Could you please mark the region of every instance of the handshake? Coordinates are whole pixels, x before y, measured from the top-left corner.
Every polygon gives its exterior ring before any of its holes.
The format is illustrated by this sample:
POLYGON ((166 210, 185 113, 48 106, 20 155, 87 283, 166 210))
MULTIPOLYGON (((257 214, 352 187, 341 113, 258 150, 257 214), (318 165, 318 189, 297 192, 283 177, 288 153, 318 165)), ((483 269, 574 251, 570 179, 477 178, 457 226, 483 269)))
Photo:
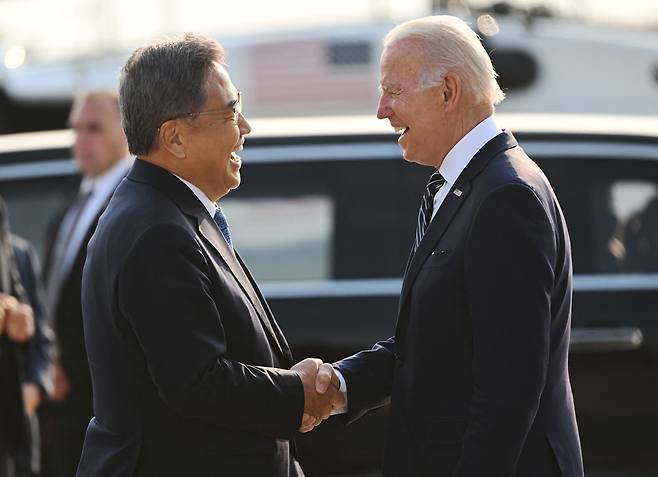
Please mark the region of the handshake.
POLYGON ((332 411, 342 411, 346 406, 344 394, 340 388, 340 381, 332 365, 313 358, 307 358, 293 366, 291 370, 297 372, 303 384, 304 392, 304 414, 299 431, 305 433, 310 431, 332 415, 332 411))

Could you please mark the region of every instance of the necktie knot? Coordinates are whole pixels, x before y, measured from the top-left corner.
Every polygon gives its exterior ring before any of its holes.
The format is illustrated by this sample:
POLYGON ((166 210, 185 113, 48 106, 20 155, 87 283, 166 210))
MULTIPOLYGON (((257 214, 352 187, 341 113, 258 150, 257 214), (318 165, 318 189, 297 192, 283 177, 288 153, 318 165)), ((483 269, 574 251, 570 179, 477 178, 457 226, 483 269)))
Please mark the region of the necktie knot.
POLYGON ((438 170, 431 175, 426 187, 429 192, 434 196, 445 182, 445 180, 438 170))
POLYGON ((229 246, 232 247, 232 242, 228 222, 220 207, 217 207, 213 218, 224 238, 229 246))

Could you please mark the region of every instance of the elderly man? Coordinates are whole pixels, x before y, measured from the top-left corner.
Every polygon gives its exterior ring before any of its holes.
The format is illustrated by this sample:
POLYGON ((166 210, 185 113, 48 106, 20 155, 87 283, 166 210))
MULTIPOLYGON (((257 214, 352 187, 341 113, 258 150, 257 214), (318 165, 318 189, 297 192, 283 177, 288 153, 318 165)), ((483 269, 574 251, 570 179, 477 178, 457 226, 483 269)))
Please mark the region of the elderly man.
POLYGON ((90 243, 83 278, 83 310, 85 334, 94 390, 94 417, 88 428, 78 473, 80 477, 123 476, 302 476, 291 441, 300 427, 303 431, 330 414, 332 402, 340 402, 340 392, 333 387, 326 396, 317 395, 314 382, 320 360, 306 360, 294 367, 289 347, 260 291, 233 244, 226 218, 216 202, 241 184, 239 152, 251 128, 240 109, 241 96, 223 65, 223 49, 215 41, 192 34, 137 50, 123 67, 120 85, 122 119, 130 150, 138 156, 130 173, 116 191, 90 243))
MULTIPOLYGON (((488 56, 474 32, 463 21, 446 15, 415 20, 397 26, 386 36, 381 62, 381 96, 377 117, 388 120, 397 131, 405 160, 433 168, 422 197, 410 258, 405 272, 395 336, 334 365, 347 385, 347 418, 350 422, 391 400, 392 409, 384 469, 385 476, 450 476, 583 477, 581 452, 567 367, 572 289, 570 242, 560 206, 544 174, 524 152, 510 132, 501 129, 493 116, 495 106, 503 97, 488 56)), ((332 371, 329 365, 322 366, 316 383, 321 391, 332 371)))
POLYGON ((44 469, 50 477, 69 477, 74 474, 78 463, 87 425, 92 415, 92 390, 84 342, 81 305, 81 281, 88 243, 99 219, 117 185, 126 174, 132 162, 121 126, 118 95, 115 91, 96 90, 82 93, 74 101, 69 120, 75 135, 73 150, 74 159, 82 174, 82 180, 76 193, 58 219, 52 231, 52 245, 46 261, 46 289, 47 305, 53 318, 58 347, 58 357, 55 363, 55 386, 54 401, 43 414, 44 432, 44 469))

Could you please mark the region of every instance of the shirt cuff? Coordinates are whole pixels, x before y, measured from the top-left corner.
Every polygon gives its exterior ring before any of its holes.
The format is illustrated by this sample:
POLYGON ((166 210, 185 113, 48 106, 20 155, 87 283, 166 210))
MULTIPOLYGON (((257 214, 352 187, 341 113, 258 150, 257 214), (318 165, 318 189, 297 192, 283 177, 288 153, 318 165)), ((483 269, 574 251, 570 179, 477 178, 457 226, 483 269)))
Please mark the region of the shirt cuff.
POLYGON ((340 385, 339 386, 339 390, 342 394, 344 399, 345 405, 343 408, 337 409, 332 409, 331 415, 337 415, 344 414, 348 412, 347 391, 347 385, 345 380, 341 372, 334 368, 334 372, 335 372, 339 380, 340 385))

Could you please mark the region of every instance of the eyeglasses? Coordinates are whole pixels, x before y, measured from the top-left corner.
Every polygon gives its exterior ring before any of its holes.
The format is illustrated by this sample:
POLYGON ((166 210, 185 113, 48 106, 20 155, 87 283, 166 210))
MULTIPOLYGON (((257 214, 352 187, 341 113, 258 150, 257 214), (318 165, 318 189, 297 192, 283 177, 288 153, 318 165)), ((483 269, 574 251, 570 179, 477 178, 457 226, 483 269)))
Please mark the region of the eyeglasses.
POLYGON ((184 117, 196 118, 196 117, 204 115, 209 115, 232 112, 232 116, 226 117, 223 119, 231 119, 233 123, 238 124, 240 116, 242 112, 241 97, 241 92, 237 92, 237 99, 231 108, 227 108, 215 109, 189 113, 183 116, 184 117))
POLYGON ((242 112, 241 92, 237 92, 237 99, 231 107, 227 108, 214 109, 194 112, 182 114, 168 119, 167 121, 182 118, 194 119, 200 116, 218 114, 233 113, 223 119, 230 120, 237 125, 242 112))

